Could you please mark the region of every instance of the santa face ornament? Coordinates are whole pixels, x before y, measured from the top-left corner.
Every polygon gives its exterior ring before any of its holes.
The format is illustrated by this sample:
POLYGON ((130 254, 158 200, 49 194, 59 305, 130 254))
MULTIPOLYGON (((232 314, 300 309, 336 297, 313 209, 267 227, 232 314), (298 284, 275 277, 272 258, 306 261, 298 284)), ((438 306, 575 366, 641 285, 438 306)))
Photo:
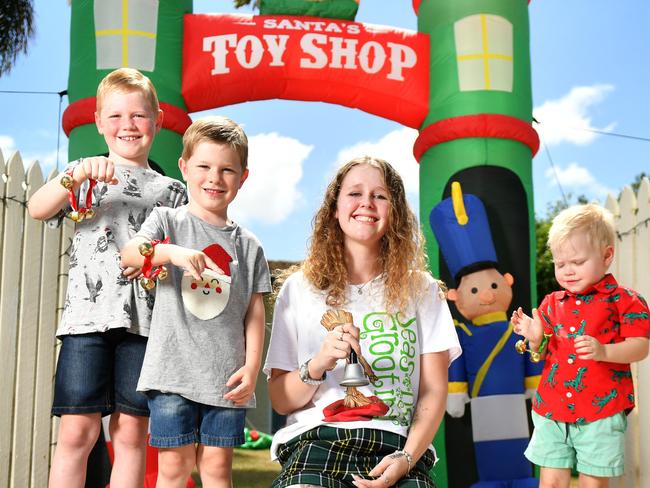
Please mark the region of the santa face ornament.
POLYGON ((183 276, 182 281, 182 297, 184 302, 185 308, 198 318, 202 320, 208 320, 216 317, 223 311, 229 299, 230 293, 231 278, 227 276, 219 274, 209 269, 205 269, 201 276, 202 280, 197 280, 188 274, 183 276))
POLYGON ((195 316, 202 320, 212 319, 219 315, 225 308, 229 300, 231 284, 230 268, 229 264, 233 259, 217 244, 212 244, 202 251, 219 266, 223 273, 219 273, 207 268, 202 273, 201 280, 197 280, 189 274, 183 275, 181 287, 182 295, 185 308, 195 316))

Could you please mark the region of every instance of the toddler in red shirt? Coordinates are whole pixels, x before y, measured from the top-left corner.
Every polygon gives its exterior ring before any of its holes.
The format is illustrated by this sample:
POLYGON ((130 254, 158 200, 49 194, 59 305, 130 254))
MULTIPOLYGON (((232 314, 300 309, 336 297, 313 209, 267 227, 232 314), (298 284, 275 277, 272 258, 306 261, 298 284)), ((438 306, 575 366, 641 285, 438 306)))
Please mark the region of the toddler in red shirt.
POLYGON ((531 318, 519 308, 512 313, 513 330, 527 339, 531 351, 545 352, 545 363, 540 382, 533 399, 533 422, 536 428, 524 456, 541 467, 540 487, 569 487, 572 467, 576 465, 580 476, 580 486, 608 487, 608 478, 622 475, 624 468, 624 440, 627 423, 626 416, 634 407, 634 391, 630 363, 644 359, 648 355, 650 323, 647 303, 636 291, 620 286, 608 271, 614 256, 615 230, 611 213, 596 204, 571 206, 556 216, 549 231, 548 244, 553 256, 556 280, 563 289, 547 295, 538 309, 533 309, 531 318))

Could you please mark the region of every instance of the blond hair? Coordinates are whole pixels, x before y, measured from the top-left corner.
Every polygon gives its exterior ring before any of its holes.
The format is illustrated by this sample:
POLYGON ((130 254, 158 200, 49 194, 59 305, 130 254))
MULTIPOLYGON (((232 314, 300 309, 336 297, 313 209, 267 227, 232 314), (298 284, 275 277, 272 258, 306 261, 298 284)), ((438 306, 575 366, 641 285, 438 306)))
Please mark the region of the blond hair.
POLYGON ((343 180, 352 168, 361 165, 368 165, 379 170, 389 193, 390 206, 387 231, 380 241, 380 252, 377 271, 383 274, 385 286, 385 304, 387 309, 395 311, 407 305, 411 298, 419 296, 424 289, 425 283, 418 272, 427 272, 427 266, 423 244, 424 240, 415 215, 407 204, 405 190, 401 177, 389 163, 381 159, 365 156, 352 160, 340 168, 326 189, 323 201, 313 220, 313 229, 309 245, 308 254, 301 266, 293 268, 285 272, 281 279, 301 268, 307 280, 317 289, 327 292, 327 305, 339 307, 345 304, 346 289, 349 283, 349 278, 344 255, 344 235, 336 217, 337 203, 343 180))
POLYGON ((198 145, 202 142, 209 142, 219 144, 228 144, 238 155, 243 172, 247 169, 248 151, 248 139, 242 127, 230 119, 224 116, 208 116, 194 121, 186 131, 183 136, 183 144, 182 157, 186 162, 191 156, 198 145))
POLYGON ((136 69, 130 68, 120 68, 111 72, 103 78, 98 87, 96 97, 96 108, 97 112, 101 112, 102 105, 103 101, 108 94, 116 92, 124 92, 129 93, 137 91, 143 95, 152 112, 152 115, 157 116, 160 109, 156 90, 149 78, 136 69))
POLYGON ((560 212, 553 220, 549 231, 547 244, 552 251, 566 242, 568 238, 576 233, 581 232, 585 234, 589 243, 599 249, 615 245, 616 234, 613 215, 606 209, 596 204, 584 204, 572 206, 560 212))

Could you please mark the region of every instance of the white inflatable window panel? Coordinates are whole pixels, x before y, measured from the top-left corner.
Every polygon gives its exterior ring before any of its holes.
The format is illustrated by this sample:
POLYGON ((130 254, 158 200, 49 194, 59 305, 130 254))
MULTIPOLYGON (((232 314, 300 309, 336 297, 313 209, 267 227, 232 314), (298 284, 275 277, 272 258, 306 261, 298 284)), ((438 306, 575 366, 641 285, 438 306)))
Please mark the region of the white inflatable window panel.
POLYGON ((153 71, 155 67, 155 60, 158 8, 159 0, 94 0, 94 18, 95 24, 97 69, 113 69, 121 67, 130 67, 145 71, 153 71))
POLYGON ((462 18, 454 24, 454 30, 460 91, 495 90, 512 92, 513 80, 513 31, 512 24, 503 17, 493 15, 479 14, 462 18))

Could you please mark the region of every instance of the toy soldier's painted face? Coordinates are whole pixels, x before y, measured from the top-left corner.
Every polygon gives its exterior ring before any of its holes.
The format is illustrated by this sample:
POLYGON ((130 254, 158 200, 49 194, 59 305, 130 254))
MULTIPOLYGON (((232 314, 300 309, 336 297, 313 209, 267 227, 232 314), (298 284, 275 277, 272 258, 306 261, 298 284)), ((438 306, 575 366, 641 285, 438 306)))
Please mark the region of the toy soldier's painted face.
POLYGON ((503 275, 494 268, 490 268, 463 276, 457 289, 450 293, 450 299, 454 300, 458 311, 466 318, 470 320, 485 314, 496 312, 506 312, 512 300, 512 285, 514 281, 509 273, 503 275))
POLYGON ((219 274, 209 269, 205 269, 200 280, 196 280, 190 275, 184 275, 182 279, 182 297, 186 309, 190 311, 193 315, 202 320, 209 320, 219 315, 224 309, 228 302, 231 284, 231 277, 219 274))

